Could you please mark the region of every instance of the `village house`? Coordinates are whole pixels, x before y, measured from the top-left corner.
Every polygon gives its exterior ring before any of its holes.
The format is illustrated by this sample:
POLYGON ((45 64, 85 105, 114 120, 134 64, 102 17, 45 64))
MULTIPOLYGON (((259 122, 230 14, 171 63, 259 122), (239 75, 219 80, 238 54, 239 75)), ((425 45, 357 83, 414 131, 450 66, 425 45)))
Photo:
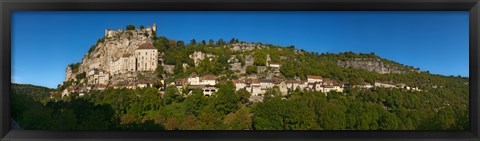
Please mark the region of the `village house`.
POLYGON ((210 85, 206 85, 202 88, 204 95, 205 96, 211 96, 219 89, 215 87, 216 86, 210 85))
POLYGON ((107 73, 101 70, 94 69, 90 71, 89 71, 87 75, 88 79, 88 83, 91 84, 108 84, 110 75, 107 73))
POLYGON ((114 61, 111 62, 110 73, 111 75, 127 73, 128 72, 134 72, 136 69, 136 60, 135 56, 129 54, 125 54, 120 58, 118 60, 114 61))
POLYGON ((312 83, 312 84, 316 82, 322 82, 323 80, 324 79, 320 76, 311 75, 307 75, 307 81, 308 83, 312 83))
POLYGON ((286 83, 288 88, 293 91, 294 90, 298 89, 297 88, 302 91, 304 89, 308 86, 306 85, 307 83, 306 81, 294 80, 287 80, 286 83))
POLYGON ((288 89, 287 84, 283 81, 281 81, 278 83, 279 82, 275 83, 276 87, 277 85, 282 95, 284 96, 288 94, 288 89))
POLYGON ((187 80, 180 78, 178 79, 176 79, 174 83, 174 85, 178 88, 176 89, 180 89, 178 90, 182 89, 187 83, 188 85, 187 80))
POLYGON ((211 74, 200 77, 194 72, 193 73, 192 72, 188 78, 187 77, 188 84, 193 85, 211 85, 213 86, 217 84, 216 77, 216 76, 211 74))
POLYGON ((157 68, 158 64, 158 51, 153 46, 153 44, 149 43, 145 43, 141 45, 135 50, 135 57, 137 61, 137 70, 140 71, 153 71, 157 68))
POLYGON ((201 84, 204 85, 209 85, 213 86, 217 84, 216 77, 215 75, 211 74, 203 76, 201 78, 201 84))
POLYGON ((177 88, 181 89, 182 88, 186 86, 183 84, 189 84, 188 89, 190 91, 189 93, 193 90, 198 88, 203 90, 205 96, 210 96, 214 94, 217 90, 218 89, 214 86, 217 84, 216 77, 216 76, 211 74, 200 77, 194 72, 190 74, 185 83, 184 79, 177 79, 176 84, 177 88))
POLYGON ((192 73, 191 73, 187 79, 189 85, 200 85, 200 76, 199 78, 195 72, 194 72, 192 73))
POLYGON ((261 80, 260 81, 260 93, 264 94, 267 90, 268 89, 274 87, 273 80, 269 79, 263 79, 261 80))
POLYGON ((320 76, 308 75, 306 76, 307 78, 307 85, 308 89, 314 90, 316 89, 315 86, 316 88, 316 83, 321 83, 323 80, 324 79, 320 76))
POLYGON ((248 82, 251 82, 249 83, 250 85, 251 91, 250 91, 253 96, 262 96, 263 94, 262 92, 261 94, 261 89, 260 80, 256 79, 252 79, 248 82))
POLYGON ((244 80, 234 80, 232 81, 235 86, 235 91, 237 91, 241 89, 246 89, 246 84, 244 80))

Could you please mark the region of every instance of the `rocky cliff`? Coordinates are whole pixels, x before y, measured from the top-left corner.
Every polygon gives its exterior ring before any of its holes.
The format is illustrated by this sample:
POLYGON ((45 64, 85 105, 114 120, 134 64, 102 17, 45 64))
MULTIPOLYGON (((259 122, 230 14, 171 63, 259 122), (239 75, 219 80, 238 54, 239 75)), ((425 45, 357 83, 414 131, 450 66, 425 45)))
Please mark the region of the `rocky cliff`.
POLYGON ((116 33, 110 37, 105 37, 99 40, 96 45, 92 46, 92 47, 89 51, 83 58, 80 65, 79 72, 88 72, 89 70, 96 69, 107 71, 109 70, 110 63, 117 60, 121 57, 125 55, 132 55, 137 47, 144 43, 152 42, 150 35, 146 34, 146 30, 128 30, 126 31, 120 31, 116 33))
POLYGON ((354 58, 350 60, 348 60, 338 61, 337 65, 338 65, 345 68, 351 67, 361 69, 365 69, 369 71, 372 71, 377 72, 381 74, 392 73, 396 73, 403 74, 409 71, 419 71, 414 69, 410 67, 403 66, 399 64, 391 63, 386 63, 382 60, 381 59, 367 58, 354 58))

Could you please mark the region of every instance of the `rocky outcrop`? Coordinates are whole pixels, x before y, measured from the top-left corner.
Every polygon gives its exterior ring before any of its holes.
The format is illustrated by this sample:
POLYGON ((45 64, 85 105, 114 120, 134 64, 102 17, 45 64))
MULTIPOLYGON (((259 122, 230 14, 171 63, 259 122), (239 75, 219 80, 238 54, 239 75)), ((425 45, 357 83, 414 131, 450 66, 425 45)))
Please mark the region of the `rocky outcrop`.
POLYGON ((200 51, 197 51, 192 54, 188 56, 194 61, 194 65, 197 66, 199 65, 200 61, 202 61, 204 59, 209 58, 210 60, 211 61, 214 56, 215 58, 215 56, 211 54, 207 54, 200 51))
POLYGON ((247 51, 256 49, 265 48, 266 46, 260 44, 246 43, 236 43, 231 45, 233 46, 232 50, 235 51, 247 51))
POLYGON ((363 58, 355 58, 351 60, 342 61, 338 61, 337 65, 338 65, 345 68, 351 67, 359 69, 365 69, 369 71, 373 71, 377 72, 381 74, 392 73, 397 73, 401 74, 406 73, 408 69, 407 69, 404 67, 398 65, 388 64, 384 63, 383 61, 379 59, 363 58))
POLYGON ((145 30, 128 30, 124 32, 119 32, 114 35, 110 37, 106 37, 102 40, 101 40, 93 47, 92 51, 88 53, 83 57, 79 71, 80 72, 87 72, 94 69, 102 70, 106 71, 111 69, 108 67, 112 65, 109 64, 117 60, 121 57, 125 55, 130 55, 135 53, 135 49, 139 46, 144 43, 152 42, 152 41, 147 34, 145 30))
POLYGON ((74 80, 75 78, 74 74, 72 72, 72 67, 70 66, 68 66, 66 70, 66 74, 65 81, 74 80))

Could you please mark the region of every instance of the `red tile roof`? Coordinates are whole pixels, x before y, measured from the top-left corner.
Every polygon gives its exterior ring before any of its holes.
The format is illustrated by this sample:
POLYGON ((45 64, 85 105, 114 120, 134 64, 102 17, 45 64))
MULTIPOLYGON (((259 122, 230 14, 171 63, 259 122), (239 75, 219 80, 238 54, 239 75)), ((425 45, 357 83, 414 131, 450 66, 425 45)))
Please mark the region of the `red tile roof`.
POLYGON ((307 78, 318 79, 322 79, 322 77, 320 76, 311 75, 307 75, 307 78))
POLYGON ((247 80, 247 83, 251 83, 258 84, 260 83, 260 80, 258 79, 251 79, 247 80))
POLYGON ((198 77, 196 76, 198 75, 194 72, 190 74, 190 78, 198 77))
POLYGON ((215 80, 216 78, 216 76, 212 74, 210 74, 208 75, 202 76, 202 80, 215 80))
POLYGON ((245 83, 245 81, 243 80, 234 80, 232 81, 234 84, 241 83, 245 83))
POLYGON ((140 45, 137 49, 155 49, 152 43, 144 43, 140 45))

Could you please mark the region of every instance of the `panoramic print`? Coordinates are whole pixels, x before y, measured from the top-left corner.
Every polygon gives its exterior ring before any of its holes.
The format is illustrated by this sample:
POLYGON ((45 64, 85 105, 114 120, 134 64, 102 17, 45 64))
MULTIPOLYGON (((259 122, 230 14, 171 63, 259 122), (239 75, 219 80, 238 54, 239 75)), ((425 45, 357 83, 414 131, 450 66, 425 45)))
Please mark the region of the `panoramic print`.
POLYGON ((58 12, 15 12, 12 17, 12 83, 11 104, 12 128, 22 130, 465 130, 469 129, 468 105, 469 81, 468 12, 463 12, 253 12, 181 12, 58 12))

